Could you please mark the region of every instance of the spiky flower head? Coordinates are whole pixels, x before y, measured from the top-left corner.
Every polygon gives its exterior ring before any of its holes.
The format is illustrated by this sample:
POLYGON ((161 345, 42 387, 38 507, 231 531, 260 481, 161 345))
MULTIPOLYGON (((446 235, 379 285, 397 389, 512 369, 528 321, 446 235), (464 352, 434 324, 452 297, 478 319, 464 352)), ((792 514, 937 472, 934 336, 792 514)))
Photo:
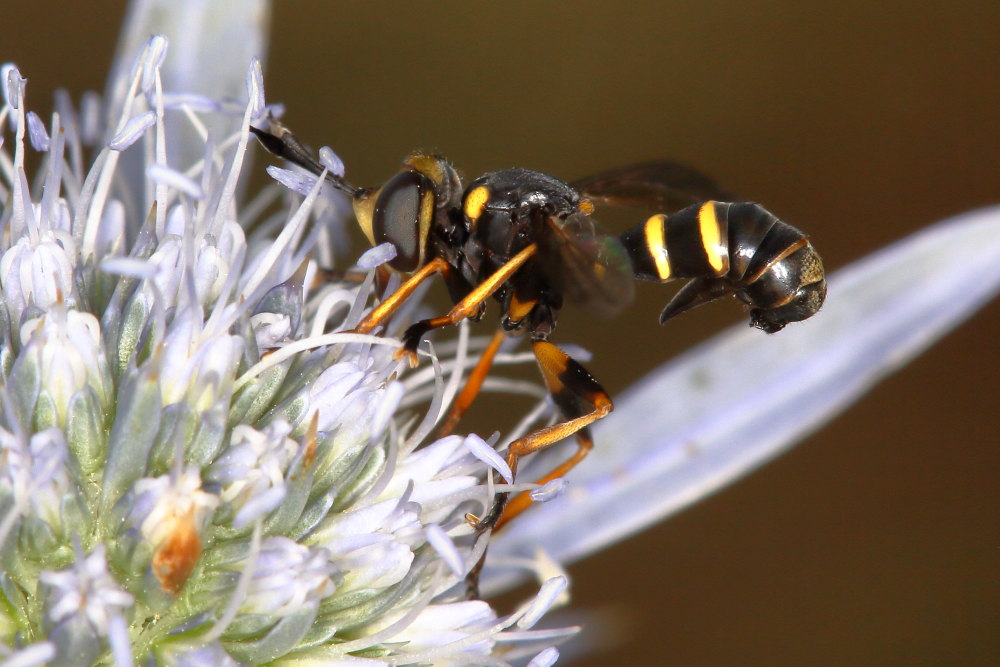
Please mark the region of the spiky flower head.
MULTIPOLYGON (((0 644, 22 664, 169 662, 200 664, 280 662, 299 664, 505 664, 525 642, 535 651, 572 631, 532 632, 530 628, 566 583, 556 575, 530 604, 502 618, 485 601, 464 599, 463 578, 483 553, 486 539, 476 540, 464 514, 489 508, 493 495, 478 437, 427 438, 442 408, 445 382, 437 358, 428 372, 411 375, 393 355, 396 339, 344 333, 360 321, 372 291, 371 270, 389 256, 385 247, 366 257, 357 270, 367 281, 323 282, 309 252, 338 209, 325 203, 314 180, 304 197, 282 196, 274 183, 253 198, 241 197, 250 123, 266 113, 258 63, 249 64, 245 103, 164 93, 159 72, 168 52, 166 38, 153 37, 108 100, 90 97, 80 112, 62 95, 48 123, 26 109, 25 80, 14 65, 2 69, 0 181, 0 403, 0 644), (178 132, 201 138, 200 156, 187 163, 170 146, 178 132), (232 121, 229 135, 205 130, 217 117, 232 121), (425 415, 411 411, 420 391, 432 397, 425 415), (39 165, 29 179, 29 144, 39 165), (278 200, 296 204, 265 215, 278 200)), ((555 659, 548 649, 537 665, 555 659)))

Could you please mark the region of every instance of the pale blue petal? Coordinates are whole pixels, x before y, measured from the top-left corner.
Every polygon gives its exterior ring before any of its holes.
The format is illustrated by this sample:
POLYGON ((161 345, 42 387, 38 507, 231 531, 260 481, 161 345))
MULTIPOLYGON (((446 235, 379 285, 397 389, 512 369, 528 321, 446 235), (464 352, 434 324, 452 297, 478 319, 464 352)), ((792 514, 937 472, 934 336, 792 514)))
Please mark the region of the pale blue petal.
POLYGON ((185 194, 195 199, 200 200, 204 198, 204 192, 199 184, 177 171, 165 166, 154 163, 147 166, 147 175, 150 180, 156 183, 167 186, 185 194))
POLYGON ((441 527, 435 524, 428 524, 425 528, 425 535, 428 542, 434 549, 450 569, 456 578, 461 579, 465 574, 465 564, 462 556, 451 539, 441 527))

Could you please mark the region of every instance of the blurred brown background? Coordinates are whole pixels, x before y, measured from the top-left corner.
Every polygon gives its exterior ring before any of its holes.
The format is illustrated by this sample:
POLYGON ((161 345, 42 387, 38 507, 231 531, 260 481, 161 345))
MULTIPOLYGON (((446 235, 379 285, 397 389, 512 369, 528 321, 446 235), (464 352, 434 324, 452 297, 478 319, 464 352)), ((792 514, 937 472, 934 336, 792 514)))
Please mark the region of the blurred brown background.
MULTIPOLYGON (((698 165, 730 188, 809 232, 831 270, 942 217, 1000 201, 1000 6, 995 1, 802 3, 790 0, 750 3, 499 2, 345 3, 300 1, 277 4, 266 80, 268 99, 287 104, 286 119, 306 141, 335 148, 356 183, 373 184, 390 175, 406 152, 419 147, 447 154, 468 176, 516 164, 570 179, 641 159, 667 157, 698 165)), ((998 303, 992 305, 801 446, 749 478, 660 526, 573 567, 575 607, 607 613, 592 629, 615 634, 584 665, 673 664, 1000 664, 1000 433, 998 303)), ((29 106, 44 111, 56 84, 78 93, 102 88, 124 2, 73 3, 37 1, 6 7, 0 61, 15 60, 29 79, 29 106)), ((614 395, 658 363, 741 317, 734 307, 707 307, 662 330, 655 322, 669 290, 648 286, 626 316, 607 324, 566 312, 556 340, 581 344, 596 352, 590 367, 614 395), (614 357, 628 340, 628 358, 614 357)))

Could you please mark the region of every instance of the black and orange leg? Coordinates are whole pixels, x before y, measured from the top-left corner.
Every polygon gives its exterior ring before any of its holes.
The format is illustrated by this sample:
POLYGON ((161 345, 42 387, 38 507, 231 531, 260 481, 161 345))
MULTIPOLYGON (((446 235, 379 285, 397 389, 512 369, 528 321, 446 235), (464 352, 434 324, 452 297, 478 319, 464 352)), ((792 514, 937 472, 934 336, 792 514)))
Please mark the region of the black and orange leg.
MULTIPOLYGON (((558 408, 568 420, 535 431, 512 443, 508 449, 506 460, 515 475, 519 458, 528 454, 539 451, 571 435, 576 435, 577 449, 571 456, 536 481, 539 485, 563 476, 586 457, 594 445, 587 426, 611 413, 613 406, 610 397, 584 366, 547 341, 539 340, 533 342, 533 349, 546 384, 558 408)), ((472 516, 466 516, 479 533, 491 529, 498 529, 517 516, 533 503, 528 491, 523 492, 508 501, 508 494, 498 494, 489 513, 482 520, 472 516)), ((479 598, 479 577, 485 562, 485 553, 465 577, 467 599, 479 598)))
POLYGON ((484 301, 489 297, 538 251, 537 244, 531 244, 519 252, 485 280, 474 288, 460 301, 452 309, 447 315, 416 322, 407 329, 403 336, 403 347, 396 351, 396 359, 408 355, 411 366, 416 366, 416 350, 423 336, 433 329, 455 324, 468 317, 475 315, 484 301))
POLYGON ((482 385, 490 370, 499 348, 506 336, 503 331, 498 330, 484 350, 461 390, 455 397, 448 414, 437 431, 436 438, 441 438, 451 433, 454 427, 466 412, 480 392, 482 385))
MULTIPOLYGON (((577 448, 571 456, 536 481, 539 485, 563 476, 587 456, 593 445, 588 426, 611 412, 614 407, 610 397, 584 366, 567 355, 554 345, 544 340, 533 341, 533 349, 547 387, 560 412, 567 420, 535 431, 517 440, 508 447, 506 461, 515 475, 519 458, 544 449, 572 435, 576 436, 577 448)), ((508 502, 506 495, 499 496, 488 516, 476 524, 479 531, 502 526, 525 510, 533 503, 528 492, 522 492, 508 502)))

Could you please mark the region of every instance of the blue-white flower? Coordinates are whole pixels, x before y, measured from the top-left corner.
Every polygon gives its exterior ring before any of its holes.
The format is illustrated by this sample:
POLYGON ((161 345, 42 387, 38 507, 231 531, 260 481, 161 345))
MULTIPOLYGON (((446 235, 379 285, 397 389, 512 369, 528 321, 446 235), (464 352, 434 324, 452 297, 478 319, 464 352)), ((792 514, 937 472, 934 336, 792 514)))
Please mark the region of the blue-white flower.
MULTIPOLYGON (((371 293, 371 283, 320 283, 310 256, 325 209, 317 186, 291 208, 263 217, 246 213, 239 192, 250 121, 264 114, 259 65, 247 60, 245 103, 164 92, 163 72, 170 62, 165 37, 148 40, 104 104, 105 127, 77 113, 64 97, 48 124, 26 111, 25 80, 13 66, 3 68, 2 149, 0 272, 0 399, 0 559, 0 642, 21 664, 160 660, 185 663, 264 662, 398 664, 417 662, 504 664, 513 644, 547 645, 573 631, 505 633, 529 612, 501 616, 484 601, 465 601, 463 578, 482 555, 487 539, 477 540, 464 514, 488 510, 496 488, 486 483, 488 467, 456 435, 432 442, 427 437, 442 409, 445 387, 441 371, 408 379, 409 388, 429 387, 432 401, 422 414, 401 408, 407 369, 394 359, 395 339, 341 333, 359 320, 371 293), (24 169, 29 149, 45 158, 34 178, 24 169), (182 145, 201 142, 195 159, 173 144, 182 145)), ((261 196, 274 198, 282 189, 274 184, 261 196)))
MULTIPOLYGON (((281 211, 264 214, 286 192, 276 184, 259 193, 243 192, 248 124, 266 113, 258 64, 267 4, 261 0, 238 0, 186 12, 183 3, 136 2, 106 96, 84 96, 78 109, 62 94, 50 120, 27 111, 25 80, 13 65, 0 69, 0 444, 0 658, 18 665, 159 662, 198 665, 272 662, 303 665, 508 664, 552 665, 572 628, 541 629, 535 624, 568 594, 560 566, 692 501, 767 459, 997 290, 998 214, 986 211, 931 232, 834 280, 822 318, 783 333, 779 359, 755 349, 750 335, 732 334, 701 348, 618 404, 618 412, 640 416, 597 425, 598 439, 617 444, 598 448, 568 481, 556 480, 532 493, 545 506, 533 509, 493 539, 484 583, 494 588, 530 572, 543 582, 536 596, 508 615, 483 600, 464 600, 463 576, 480 560, 489 539, 475 537, 464 514, 483 512, 510 473, 490 445, 476 435, 428 438, 471 361, 467 331, 436 345, 439 355, 414 372, 393 359, 396 340, 348 333, 371 304, 371 275, 365 283, 318 282, 316 257, 331 256, 319 228, 337 222, 338 206, 323 200, 315 180, 273 167, 268 171, 295 193, 281 211), (748 394, 729 394, 736 382, 694 383, 691 377, 722 377, 727 368, 762 379, 748 394), (161 31, 187 36, 183 58, 169 53, 161 31), (672 400, 670 416, 660 407, 662 395, 691 396, 696 405, 672 400), (722 421, 702 407, 736 405, 722 421), (40 168, 29 176, 29 150, 38 154, 40 168), (771 381, 792 368, 796 382, 771 381)), ((356 263, 365 272, 392 258, 393 247, 380 245, 356 263)), ((543 402, 499 446, 552 410, 543 402)), ((329 151, 321 152, 322 163, 338 174, 345 166, 329 151)), ((530 355, 500 354, 497 365, 530 359, 530 355)), ((523 388, 518 383, 489 378, 492 388, 523 388)), ((404 308, 388 331, 397 332, 407 316, 404 308)))

